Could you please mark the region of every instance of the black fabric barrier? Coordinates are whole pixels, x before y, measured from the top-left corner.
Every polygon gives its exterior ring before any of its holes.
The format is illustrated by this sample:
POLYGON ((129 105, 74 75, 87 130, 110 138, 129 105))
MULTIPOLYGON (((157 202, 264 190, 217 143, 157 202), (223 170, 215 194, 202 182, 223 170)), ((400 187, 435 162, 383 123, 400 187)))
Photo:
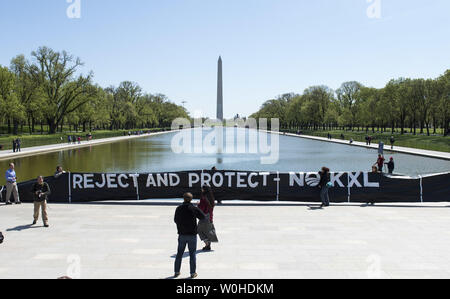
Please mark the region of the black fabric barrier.
MULTIPOLYGON (((192 192, 195 198, 199 198, 201 186, 207 184, 211 186, 217 200, 285 201, 290 202, 320 202, 318 183, 320 179, 318 173, 285 173, 234 171, 185 171, 183 172, 136 174, 122 173, 113 174, 79 173, 65 174, 58 178, 50 177, 45 178, 51 189, 52 193, 49 198, 50 202, 66 203, 155 199, 166 199, 181 198, 184 192, 192 192)), ((330 179, 334 187, 330 189, 330 196, 331 202, 340 203, 346 202, 363 203, 369 202, 384 203, 392 203, 445 202, 450 201, 450 173, 415 178, 407 177, 384 176, 376 173, 354 172, 331 173, 330 179)), ((21 201, 26 202, 33 202, 33 196, 30 191, 34 180, 18 184, 21 201)), ((2 193, 5 200, 6 194, 5 187, 2 193)))

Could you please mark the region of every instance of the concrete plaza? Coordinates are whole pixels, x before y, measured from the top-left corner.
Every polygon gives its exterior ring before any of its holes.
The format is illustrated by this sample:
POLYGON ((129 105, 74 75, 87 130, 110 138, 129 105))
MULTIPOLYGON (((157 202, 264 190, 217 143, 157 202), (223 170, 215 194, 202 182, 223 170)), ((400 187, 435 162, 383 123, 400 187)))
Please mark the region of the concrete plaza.
MULTIPOLYGON (((448 203, 420 205, 382 205, 371 207, 363 205, 337 205, 321 210, 315 205, 296 204, 227 202, 215 210, 215 224, 221 243, 213 245, 214 252, 197 254, 199 278, 220 279, 254 278, 259 279, 290 278, 450 278, 450 207, 448 203)), ((5 241, 0 247, 0 278, 55 278, 66 275, 79 278, 169 278, 173 273, 174 256, 177 244, 176 228, 173 222, 173 214, 177 203, 172 201, 144 201, 140 202, 104 203, 69 205, 49 204, 50 228, 43 228, 41 223, 30 228, 33 207, 29 203, 18 206, 0 206, 0 230, 5 234, 5 241)), ((188 257, 183 260, 182 279, 189 275, 188 257)))

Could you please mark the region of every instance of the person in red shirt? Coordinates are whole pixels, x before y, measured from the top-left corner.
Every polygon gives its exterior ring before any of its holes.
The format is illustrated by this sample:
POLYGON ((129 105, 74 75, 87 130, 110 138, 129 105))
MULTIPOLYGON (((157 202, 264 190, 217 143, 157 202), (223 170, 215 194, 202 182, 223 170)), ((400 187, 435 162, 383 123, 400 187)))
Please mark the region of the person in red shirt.
POLYGON ((385 158, 380 154, 379 153, 378 158, 376 164, 378 167, 379 172, 383 172, 383 168, 385 160, 385 158))
MULTIPOLYGON (((200 201, 198 205, 198 207, 204 214, 208 216, 209 214, 209 219, 213 229, 215 230, 213 223, 213 213, 215 205, 215 199, 212 191, 210 187, 206 185, 202 187, 200 201)), ((207 238, 207 236, 202 236, 202 234, 200 234, 200 238, 205 242, 205 246, 202 251, 211 251, 211 243, 207 238)))

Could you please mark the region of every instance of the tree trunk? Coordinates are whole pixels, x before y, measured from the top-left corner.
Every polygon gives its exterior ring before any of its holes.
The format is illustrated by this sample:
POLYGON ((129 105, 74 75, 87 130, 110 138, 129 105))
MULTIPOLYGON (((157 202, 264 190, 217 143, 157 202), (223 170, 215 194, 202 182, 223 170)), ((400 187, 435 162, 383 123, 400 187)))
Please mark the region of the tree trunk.
POLYGON ((54 134, 55 134, 58 128, 58 122, 57 124, 56 120, 52 119, 48 119, 47 122, 49 127, 48 130, 49 134, 53 135, 54 134))
POLYGON ((35 120, 33 116, 31 118, 32 126, 32 130, 31 128, 32 133, 35 133, 35 120))
POLYGON ((13 135, 18 135, 19 122, 17 120, 13 120, 13 135))
POLYGON ((32 135, 31 119, 31 118, 32 117, 28 117, 28 124, 29 130, 29 134, 32 135))

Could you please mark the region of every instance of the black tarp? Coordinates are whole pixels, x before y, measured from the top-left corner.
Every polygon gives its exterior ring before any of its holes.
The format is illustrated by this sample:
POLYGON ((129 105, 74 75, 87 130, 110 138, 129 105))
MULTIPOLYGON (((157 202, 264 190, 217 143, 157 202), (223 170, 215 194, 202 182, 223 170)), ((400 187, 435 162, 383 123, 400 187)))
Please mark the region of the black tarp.
MULTIPOLYGON (((51 202, 68 203, 104 201, 117 201, 155 199, 166 199, 181 198, 184 192, 192 192, 195 198, 199 198, 201 186, 206 183, 211 186, 218 200, 288 201, 295 202, 319 202, 318 173, 289 173, 234 171, 186 171, 182 172, 134 174, 124 173, 97 174, 93 173, 72 173, 64 174, 59 178, 49 177, 45 178, 51 189, 52 193, 49 199, 51 202)), ((450 173, 413 178, 409 177, 387 176, 375 173, 353 172, 331 173, 331 181, 335 186, 329 190, 331 202, 340 203, 345 202, 364 203, 368 202, 387 203, 403 203, 438 202, 450 201, 450 173)), ((30 190, 35 180, 18 184, 20 197, 23 202, 31 202, 33 198, 30 190)), ((5 199, 6 191, 2 194, 5 199)))

